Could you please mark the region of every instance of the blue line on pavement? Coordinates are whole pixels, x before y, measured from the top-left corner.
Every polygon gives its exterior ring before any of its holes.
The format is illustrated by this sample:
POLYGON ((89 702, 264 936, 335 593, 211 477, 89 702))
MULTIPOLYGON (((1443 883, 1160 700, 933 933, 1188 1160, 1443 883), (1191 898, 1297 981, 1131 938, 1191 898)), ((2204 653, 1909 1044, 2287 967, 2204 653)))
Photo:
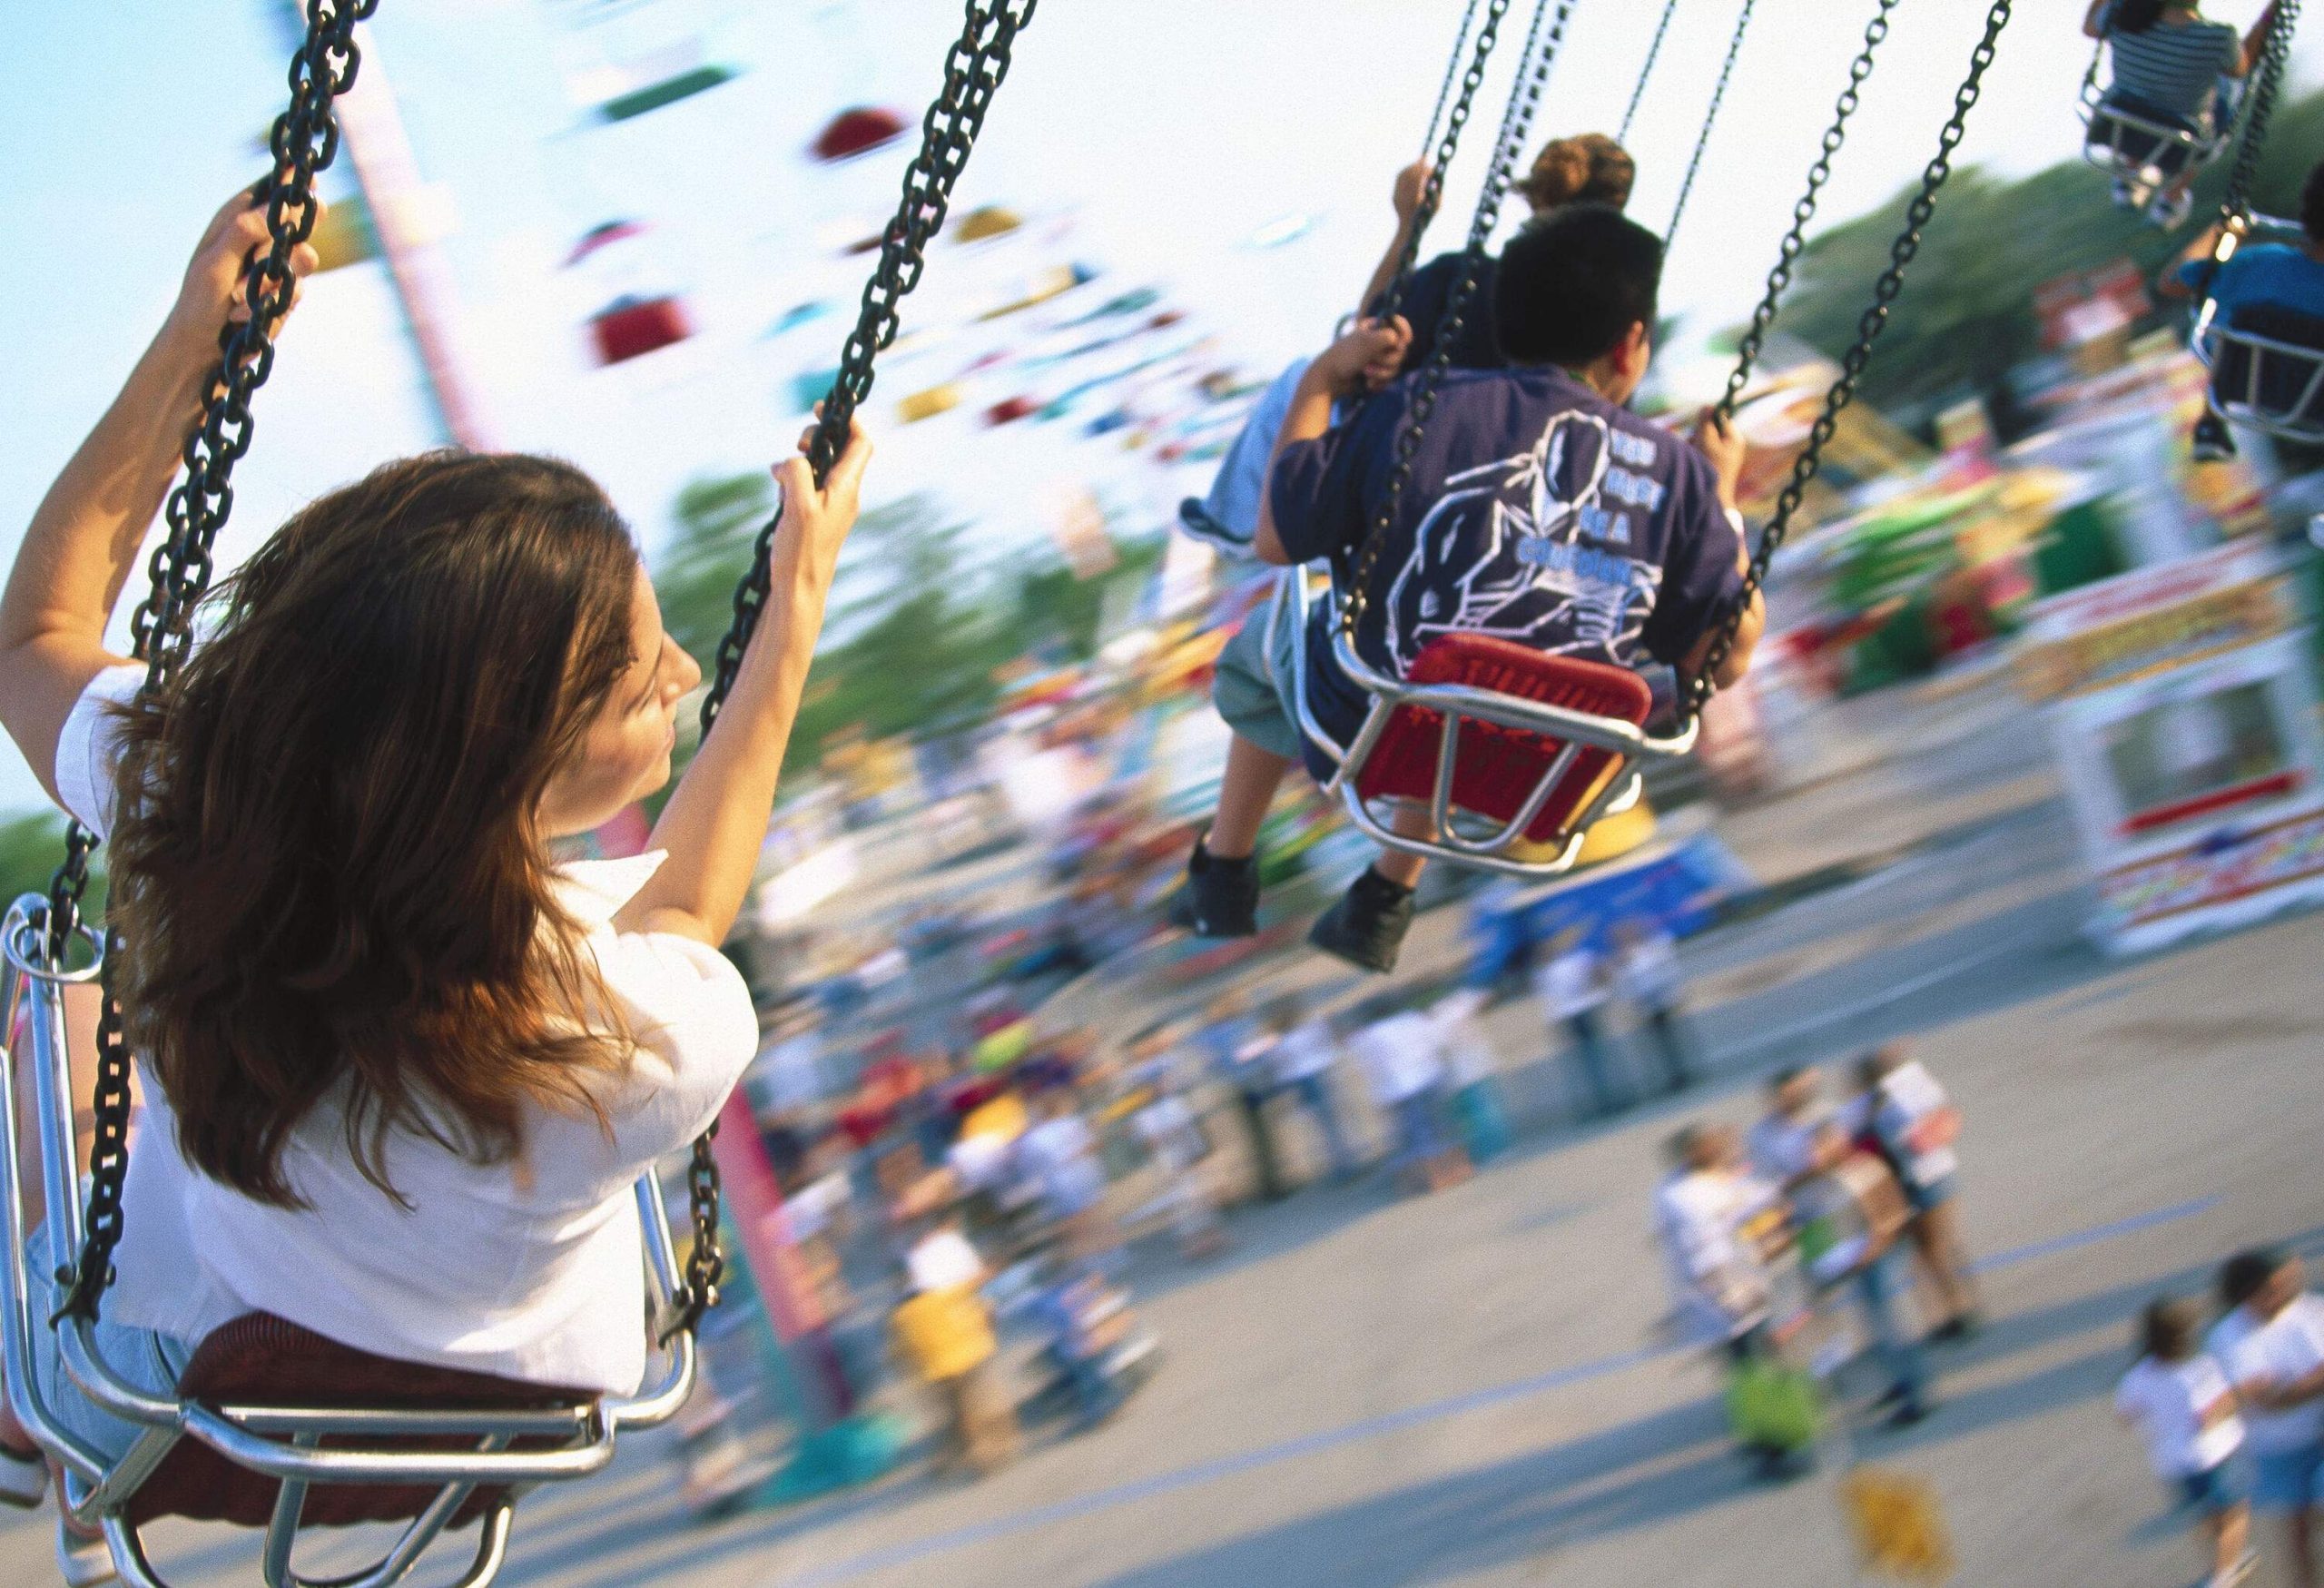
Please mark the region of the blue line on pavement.
MULTIPOLYGON (((1624 1352, 1562 1369, 1448 1397, 967 1525, 918 1540, 870 1551, 784 1579, 785 1588, 823 1588, 865 1573, 910 1564, 934 1555, 1147 1499, 1334 1448, 1619 1373, 1672 1353, 1678 1347, 1656 1346, 1624 1352)), ((2223 1198, 2213 1195, 1996 1252, 1976 1262, 1979 1273, 2006 1268, 2198 1216, 2220 1205, 2223 1198)))

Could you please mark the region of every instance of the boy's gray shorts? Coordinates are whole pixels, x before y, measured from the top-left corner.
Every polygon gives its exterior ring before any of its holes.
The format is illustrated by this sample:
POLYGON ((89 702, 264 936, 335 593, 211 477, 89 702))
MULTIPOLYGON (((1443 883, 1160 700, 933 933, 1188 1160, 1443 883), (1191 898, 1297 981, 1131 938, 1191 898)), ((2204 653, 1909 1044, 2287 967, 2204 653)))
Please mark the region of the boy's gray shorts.
POLYGON ((1300 640, 1295 625, 1286 619, 1275 624, 1272 647, 1268 636, 1271 605, 1264 604, 1253 611, 1220 654, 1216 664, 1212 698, 1218 714, 1233 732, 1275 755, 1295 762, 1302 759, 1302 740, 1293 700, 1295 646, 1300 640))

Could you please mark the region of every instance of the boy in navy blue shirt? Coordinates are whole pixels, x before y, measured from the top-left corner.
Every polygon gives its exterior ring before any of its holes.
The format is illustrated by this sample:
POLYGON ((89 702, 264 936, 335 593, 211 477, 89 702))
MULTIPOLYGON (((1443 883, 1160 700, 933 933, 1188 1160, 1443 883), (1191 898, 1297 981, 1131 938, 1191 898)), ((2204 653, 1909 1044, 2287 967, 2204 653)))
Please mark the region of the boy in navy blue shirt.
MULTIPOLYGON (((1547 652, 1637 668, 1659 661, 1690 675, 1738 591, 1745 552, 1734 498, 1744 447, 1723 422, 1707 418, 1690 445, 1622 409, 1648 369, 1663 249, 1654 235, 1604 205, 1580 205, 1532 222, 1503 252, 1494 290, 1495 319, 1508 369, 1447 372, 1384 549, 1354 645, 1371 666, 1403 676, 1431 639, 1454 632, 1491 635, 1547 652)), ((1403 321, 1359 324, 1309 367, 1280 431, 1255 544, 1259 557, 1280 566, 1327 558, 1344 590, 1384 493, 1418 377, 1397 378, 1411 336, 1403 321), (1334 402, 1376 392, 1344 426, 1330 429, 1334 402)), ((1368 697, 1335 664, 1327 613, 1319 606, 1305 636, 1279 633, 1269 656, 1265 614, 1255 615, 1220 656, 1213 699, 1234 733, 1213 827, 1196 845, 1173 919, 1206 936, 1242 936, 1256 930, 1257 829, 1293 759, 1328 778, 1329 762, 1303 743, 1289 691, 1293 645, 1305 644, 1310 707, 1319 725, 1344 745, 1362 719, 1368 697)), ((1410 920, 1421 858, 1385 851, 1310 933, 1315 944, 1369 971, 1391 970, 1410 920)), ((1715 683, 1730 684, 1745 671, 1764 616, 1756 597, 1715 683)), ((1399 832, 1429 836, 1426 814, 1412 807, 1399 814, 1399 832)))

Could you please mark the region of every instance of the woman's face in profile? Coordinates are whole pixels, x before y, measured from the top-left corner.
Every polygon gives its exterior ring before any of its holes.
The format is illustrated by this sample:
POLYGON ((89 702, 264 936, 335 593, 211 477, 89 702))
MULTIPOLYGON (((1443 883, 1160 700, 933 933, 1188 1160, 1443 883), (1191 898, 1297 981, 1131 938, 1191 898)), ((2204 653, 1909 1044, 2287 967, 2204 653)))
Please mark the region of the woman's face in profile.
POLYGON ((541 826, 547 836, 564 836, 594 829, 633 803, 658 790, 669 780, 679 704, 701 681, 701 668, 665 631, 654 589, 641 562, 637 567, 631 602, 631 664, 598 706, 570 762, 552 780, 541 802, 541 826))

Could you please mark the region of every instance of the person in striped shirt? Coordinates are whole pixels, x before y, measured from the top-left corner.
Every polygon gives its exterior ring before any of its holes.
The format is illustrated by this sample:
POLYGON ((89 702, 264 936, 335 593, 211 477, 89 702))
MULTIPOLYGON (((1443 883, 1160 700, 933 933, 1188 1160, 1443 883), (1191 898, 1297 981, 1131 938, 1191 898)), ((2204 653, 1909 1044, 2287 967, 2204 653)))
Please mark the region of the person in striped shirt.
POLYGON ((2190 212, 2198 149, 2230 119, 2235 86, 2255 65, 2274 21, 2279 0, 2271 0, 2248 33, 2240 38, 2231 25, 2205 19, 2196 0, 2093 0, 2083 24, 2086 35, 2106 42, 2112 63, 2112 82, 2091 122, 2089 142, 2109 144, 2123 156, 2144 163, 2135 178, 2126 175, 2116 182, 2116 202, 2147 208, 2151 218, 2168 230, 2181 224, 2190 212), (2107 113, 2121 112, 2122 117, 2192 134, 2196 143, 2167 139, 2107 113))

